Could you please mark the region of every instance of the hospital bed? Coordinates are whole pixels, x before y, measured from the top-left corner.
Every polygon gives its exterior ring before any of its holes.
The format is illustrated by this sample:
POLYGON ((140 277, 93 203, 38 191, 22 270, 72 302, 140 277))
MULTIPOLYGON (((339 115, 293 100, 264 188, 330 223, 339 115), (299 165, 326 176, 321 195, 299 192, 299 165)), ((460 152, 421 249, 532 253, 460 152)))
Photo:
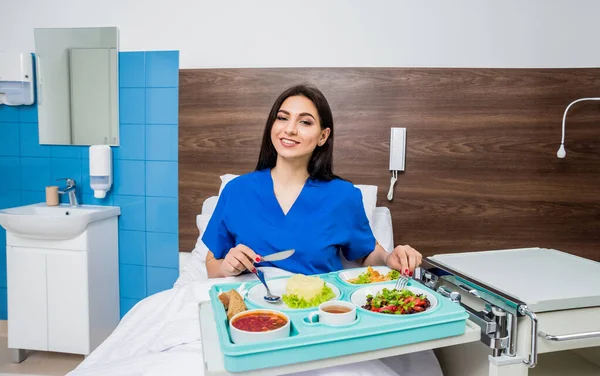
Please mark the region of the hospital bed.
MULTIPOLYGON (((218 345, 212 341, 208 347, 203 343, 199 324, 198 303, 209 300, 208 291, 213 284, 231 281, 254 281, 254 275, 247 275, 231 278, 208 279, 204 262, 207 249, 201 241, 201 236, 219 197, 215 196, 205 200, 201 212, 196 219, 200 236, 193 252, 180 252, 180 275, 173 288, 153 295, 139 302, 124 316, 115 331, 69 375, 76 376, 105 374, 116 375, 203 375, 206 365, 204 352, 208 349, 218 349, 218 345)), ((361 363, 356 364, 356 359, 350 359, 344 363, 329 363, 335 369, 313 370, 328 365, 315 363, 312 367, 294 368, 295 373, 305 375, 301 371, 306 370, 306 375, 370 375, 375 372, 380 376, 393 376, 399 374, 393 370, 401 369, 403 374, 418 376, 441 376, 442 372, 434 353, 423 348, 406 355, 402 358, 391 357, 397 353, 383 354, 388 357, 385 361, 373 360, 373 356, 363 358, 361 363)), ((390 209, 375 206, 376 190, 369 186, 361 186, 368 218, 377 241, 388 251, 392 249, 394 244, 390 209)), ((265 274, 271 277, 288 274, 275 268, 264 268, 265 274)), ((343 260, 344 267, 355 267, 354 263, 343 260)), ((269 374, 290 373, 283 369, 282 372, 269 374)))
MULTIPOLYGON (((368 353, 255 372, 256 376, 294 373, 305 375, 346 375, 359 374, 431 376, 442 375, 442 367, 446 376, 482 376, 571 375, 575 376, 600 375, 600 336, 593 336, 600 332, 600 292, 593 293, 594 287, 600 286, 600 264, 574 257, 557 251, 532 248, 528 249, 434 256, 427 259, 415 275, 416 279, 465 307, 469 313, 465 334, 436 341, 431 341, 368 353), (505 277, 516 280, 507 287, 492 271, 508 269, 506 265, 498 269, 508 251, 543 268, 552 263, 553 256, 573 262, 567 270, 584 268, 586 272, 575 296, 589 295, 584 304, 573 300, 553 311, 541 310, 529 301, 531 309, 518 312, 521 296, 536 297, 535 301, 550 300, 546 293, 524 295, 517 287, 536 284, 534 271, 521 283, 517 282, 530 264, 505 277), (584 336, 569 339, 570 334, 584 336), (554 359, 565 359, 561 364, 554 359), (330 366, 335 368, 315 371, 330 366), (487 264, 487 268, 476 267, 487 264), (384 358, 382 362, 373 359, 384 358)), ((214 376, 227 374, 219 360, 222 355, 214 334, 209 330, 200 331, 200 322, 211 319, 210 312, 198 315, 198 302, 209 300, 208 291, 212 284, 228 281, 254 281, 254 275, 208 280, 204 263, 207 249, 199 238, 193 252, 180 252, 180 275, 173 288, 151 296, 138 303, 123 319, 111 336, 69 375, 76 376, 103 374, 120 375, 160 375, 165 374, 214 376)), ((394 246, 391 218, 388 208, 375 207, 369 219, 376 238, 387 251, 394 246)), ((201 235, 218 200, 217 196, 206 199, 196 222, 201 235)), ((560 292, 562 300, 568 300, 571 285, 560 292)), ((269 267, 268 275, 274 277, 286 273, 269 267)), ((356 266, 344 260, 344 267, 356 266)))

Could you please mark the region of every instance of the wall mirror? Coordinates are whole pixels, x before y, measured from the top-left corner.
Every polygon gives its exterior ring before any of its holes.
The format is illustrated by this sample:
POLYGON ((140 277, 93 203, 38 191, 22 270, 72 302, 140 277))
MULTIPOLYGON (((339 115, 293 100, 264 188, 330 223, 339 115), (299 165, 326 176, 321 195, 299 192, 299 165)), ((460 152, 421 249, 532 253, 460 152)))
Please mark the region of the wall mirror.
POLYGON ((37 98, 39 122, 39 144, 76 145, 86 145, 105 144, 113 146, 119 146, 118 28, 114 27, 100 27, 98 28, 38 28, 34 30, 37 84, 37 98))

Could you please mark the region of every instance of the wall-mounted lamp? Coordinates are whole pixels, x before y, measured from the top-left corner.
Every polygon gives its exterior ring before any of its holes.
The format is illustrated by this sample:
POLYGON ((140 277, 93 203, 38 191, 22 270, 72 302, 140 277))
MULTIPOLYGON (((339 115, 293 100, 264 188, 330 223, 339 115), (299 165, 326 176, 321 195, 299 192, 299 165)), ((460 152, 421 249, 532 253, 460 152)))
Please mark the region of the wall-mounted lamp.
POLYGON ((584 98, 578 99, 570 103, 566 108, 563 116, 562 125, 562 135, 561 144, 559 149, 557 152, 557 157, 560 158, 565 158, 566 154, 565 147, 564 149, 565 135, 565 125, 567 113, 571 106, 575 104, 576 103, 584 101, 600 101, 600 98, 596 97, 591 97, 593 98, 584 98))

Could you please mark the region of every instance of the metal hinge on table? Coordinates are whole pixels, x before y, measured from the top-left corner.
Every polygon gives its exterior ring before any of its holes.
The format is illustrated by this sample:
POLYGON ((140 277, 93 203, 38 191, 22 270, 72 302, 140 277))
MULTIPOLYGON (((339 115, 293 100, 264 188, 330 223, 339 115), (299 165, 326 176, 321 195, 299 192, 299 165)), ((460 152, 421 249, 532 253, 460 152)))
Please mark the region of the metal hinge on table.
POLYGON ((479 287, 459 274, 445 269, 440 265, 429 259, 423 262, 423 266, 415 271, 414 278, 421 283, 437 292, 451 301, 460 304, 469 315, 469 320, 479 326, 482 332, 481 341, 491 349, 494 357, 503 355, 516 356, 516 345, 517 325, 516 318, 518 314, 517 308, 520 302, 513 301, 504 296, 496 295, 485 289, 479 287), (461 293, 481 303, 484 308, 480 312, 466 304, 461 293))

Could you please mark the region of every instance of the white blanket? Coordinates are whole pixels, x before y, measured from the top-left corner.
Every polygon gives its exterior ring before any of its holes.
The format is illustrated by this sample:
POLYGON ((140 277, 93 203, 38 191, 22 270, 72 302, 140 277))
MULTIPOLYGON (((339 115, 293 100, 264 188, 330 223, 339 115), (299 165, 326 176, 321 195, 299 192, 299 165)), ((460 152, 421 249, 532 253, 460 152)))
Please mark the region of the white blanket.
MULTIPOLYGON (((209 300, 209 289, 213 284, 255 279, 253 275, 240 276, 242 277, 214 279, 177 286, 172 289, 155 294, 141 301, 125 315, 113 333, 68 376, 105 375, 117 376, 122 375, 186 375, 203 376, 204 368, 198 316, 198 302, 209 300)), ((329 375, 360 376, 364 375, 393 376, 399 375, 424 376, 441 376, 442 372, 432 351, 387 358, 384 362, 378 360, 321 370, 297 373, 304 376, 329 375)), ((265 268, 265 274, 271 277, 288 273, 272 268, 265 268)))

